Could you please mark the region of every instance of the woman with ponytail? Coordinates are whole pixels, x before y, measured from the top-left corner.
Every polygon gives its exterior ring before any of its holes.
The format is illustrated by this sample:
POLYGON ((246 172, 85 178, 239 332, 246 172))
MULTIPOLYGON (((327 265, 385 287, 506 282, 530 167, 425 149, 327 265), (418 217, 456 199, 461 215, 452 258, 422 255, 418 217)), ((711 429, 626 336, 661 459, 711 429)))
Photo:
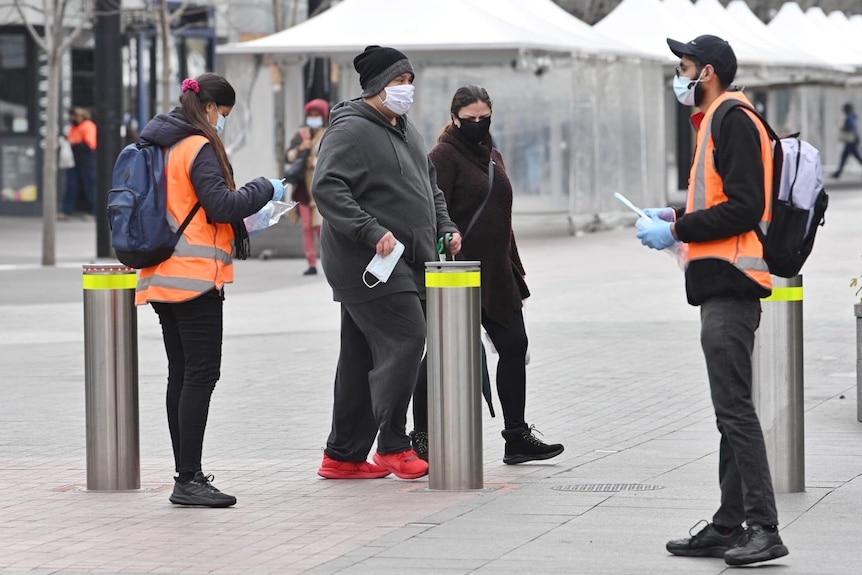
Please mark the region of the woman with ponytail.
POLYGON ((212 485, 212 476, 202 472, 201 455, 211 396, 220 373, 223 321, 224 284, 233 282, 233 258, 246 259, 249 254, 249 241, 242 219, 260 210, 270 200, 280 200, 285 193, 281 181, 258 177, 238 189, 220 135, 236 100, 235 91, 226 79, 214 73, 205 73, 197 78, 183 80, 179 106, 169 113, 156 116, 142 130, 141 139, 165 149, 165 175, 167 186, 167 214, 172 227, 177 231, 188 221, 171 257, 156 266, 140 270, 135 303, 152 305, 160 320, 168 362, 167 415, 177 475, 170 500, 173 504, 225 507, 235 504, 236 498, 220 491, 212 485))

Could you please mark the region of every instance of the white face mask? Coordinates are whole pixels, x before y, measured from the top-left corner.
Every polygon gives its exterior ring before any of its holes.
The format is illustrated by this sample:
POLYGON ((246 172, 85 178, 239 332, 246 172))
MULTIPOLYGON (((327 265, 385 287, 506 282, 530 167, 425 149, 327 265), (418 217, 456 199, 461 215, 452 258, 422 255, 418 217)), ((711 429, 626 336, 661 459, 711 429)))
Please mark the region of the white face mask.
POLYGON ((386 283, 395 267, 401 255, 404 251, 405 247, 400 241, 396 241, 396 245, 392 252, 387 256, 375 255, 366 267, 363 277, 363 283, 370 288, 376 287, 381 282, 386 283), (365 277, 366 272, 372 275, 379 280, 370 286, 365 277))
POLYGON ((306 117, 306 125, 313 129, 320 129, 323 125, 323 117, 306 117))
POLYGON ((697 79, 693 80, 683 76, 676 75, 673 80, 673 89, 679 102, 686 106, 691 106, 695 105, 695 89, 698 83, 702 82, 702 77, 705 70, 704 68, 697 79))
POLYGON ((404 85, 389 86, 385 88, 386 98, 383 102, 383 105, 397 115, 403 115, 407 113, 412 105, 415 88, 412 84, 402 84, 404 85))

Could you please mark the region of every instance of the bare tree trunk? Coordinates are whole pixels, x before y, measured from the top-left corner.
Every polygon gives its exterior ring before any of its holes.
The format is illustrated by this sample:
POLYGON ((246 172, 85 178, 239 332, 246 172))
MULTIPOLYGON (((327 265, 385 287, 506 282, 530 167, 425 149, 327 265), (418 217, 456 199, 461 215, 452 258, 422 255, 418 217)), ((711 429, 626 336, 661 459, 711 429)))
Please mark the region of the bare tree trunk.
POLYGON ((57 186, 57 173, 59 117, 60 81, 60 64, 62 56, 58 51, 55 43, 51 42, 52 46, 47 55, 48 72, 47 83, 47 104, 42 176, 43 201, 42 206, 43 227, 42 250, 42 266, 52 266, 56 264, 56 231, 58 191, 57 186))
POLYGON ((14 5, 37 46, 46 54, 47 64, 47 101, 45 135, 42 145, 43 149, 42 182, 42 208, 43 224, 42 247, 42 266, 52 266, 56 264, 57 171, 57 160, 59 127, 60 69, 63 56, 83 29, 83 24, 92 18, 92 4, 86 0, 80 1, 80 8, 76 15, 79 19, 75 28, 67 33, 66 14, 69 0, 43 0, 42 7, 44 34, 39 33, 24 11, 22 0, 14 0, 14 5))

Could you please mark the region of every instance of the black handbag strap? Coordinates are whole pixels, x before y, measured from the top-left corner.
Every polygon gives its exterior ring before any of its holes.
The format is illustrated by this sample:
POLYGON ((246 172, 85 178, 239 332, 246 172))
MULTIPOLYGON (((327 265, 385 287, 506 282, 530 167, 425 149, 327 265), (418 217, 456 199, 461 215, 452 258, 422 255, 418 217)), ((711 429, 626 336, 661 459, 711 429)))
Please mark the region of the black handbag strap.
POLYGON ((462 241, 469 234, 485 207, 490 197, 494 179, 494 168, 495 164, 492 158, 488 164, 488 178, 489 182, 488 189, 486 196, 474 214, 462 235, 462 241))

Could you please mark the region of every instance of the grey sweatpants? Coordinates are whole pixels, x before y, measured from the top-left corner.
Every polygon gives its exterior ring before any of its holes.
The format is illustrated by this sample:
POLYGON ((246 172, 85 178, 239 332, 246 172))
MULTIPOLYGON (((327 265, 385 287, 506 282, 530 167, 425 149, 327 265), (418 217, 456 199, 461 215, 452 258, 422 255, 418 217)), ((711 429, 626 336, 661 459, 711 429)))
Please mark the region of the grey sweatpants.
POLYGON ((410 449, 410 441, 406 433, 406 414, 414 388, 424 347, 426 332, 425 319, 418 294, 414 292, 400 292, 362 303, 350 304, 341 303, 341 346, 335 382, 332 426, 325 451, 328 456, 338 461, 365 462, 376 436, 378 441, 377 451, 382 454, 394 453, 410 449))

